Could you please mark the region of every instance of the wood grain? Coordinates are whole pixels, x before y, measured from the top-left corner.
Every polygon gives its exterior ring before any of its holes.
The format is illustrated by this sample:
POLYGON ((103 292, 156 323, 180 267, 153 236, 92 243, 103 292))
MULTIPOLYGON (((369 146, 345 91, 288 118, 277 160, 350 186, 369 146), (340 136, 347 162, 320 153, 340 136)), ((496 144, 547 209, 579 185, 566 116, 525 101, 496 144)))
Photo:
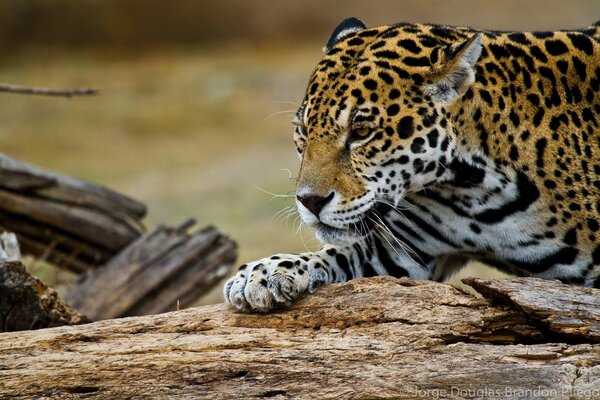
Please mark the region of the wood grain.
MULTIPOLYGON (((600 397, 600 343, 571 342, 568 336, 563 343, 559 332, 553 333, 550 339, 545 336, 546 326, 538 326, 539 320, 509 303, 476 298, 451 286, 425 281, 377 277, 328 286, 301 300, 289 309, 263 315, 238 313, 223 304, 183 310, 164 314, 102 321, 86 325, 0 335, 0 393, 11 398, 216 398, 396 398, 401 399, 526 398, 587 399, 600 397)), ((540 282, 534 282, 543 297, 545 288, 540 282)), ((516 284, 510 289, 515 297, 521 284, 516 284)), ((563 284, 562 291, 567 292, 575 288, 563 284)), ((549 297, 556 283, 549 282, 549 297)))
POLYGON ((469 279, 465 281, 485 297, 506 302, 513 308, 522 310, 529 317, 536 320, 539 326, 544 327, 550 331, 562 336, 580 340, 600 342, 600 290, 591 288, 575 286, 566 286, 558 281, 552 281, 533 278, 507 280, 497 280, 469 279))

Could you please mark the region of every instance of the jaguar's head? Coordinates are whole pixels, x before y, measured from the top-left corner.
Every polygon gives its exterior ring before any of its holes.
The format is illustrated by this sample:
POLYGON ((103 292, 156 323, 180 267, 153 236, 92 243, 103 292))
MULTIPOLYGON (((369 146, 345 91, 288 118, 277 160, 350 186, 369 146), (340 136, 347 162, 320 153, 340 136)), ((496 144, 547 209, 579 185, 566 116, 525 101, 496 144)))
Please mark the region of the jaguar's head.
POLYGON ((474 65, 481 53, 481 40, 479 35, 467 32, 443 41, 429 33, 427 25, 411 25, 387 26, 369 29, 355 17, 342 22, 333 32, 324 50, 325 54, 310 79, 304 100, 295 118, 295 144, 302 161, 297 184, 297 204, 303 223, 316 228, 317 236, 322 242, 336 244, 351 243, 365 236, 378 222, 378 214, 388 207, 397 207, 406 193, 419 190, 445 177, 446 168, 456 148, 456 135, 449 110, 474 82, 474 65))

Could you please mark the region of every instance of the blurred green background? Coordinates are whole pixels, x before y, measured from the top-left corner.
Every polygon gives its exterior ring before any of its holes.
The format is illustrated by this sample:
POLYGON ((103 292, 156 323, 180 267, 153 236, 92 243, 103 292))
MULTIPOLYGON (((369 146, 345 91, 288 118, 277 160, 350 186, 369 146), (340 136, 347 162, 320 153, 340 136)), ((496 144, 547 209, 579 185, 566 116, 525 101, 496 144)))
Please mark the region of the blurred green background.
MULTIPOLYGON (((147 203, 149 211, 147 226, 163 223, 175 224, 193 215, 201 225, 213 223, 240 243, 240 263, 278 252, 317 248, 312 233, 299 228, 295 216, 277 212, 293 204, 293 197, 273 196, 265 192, 292 195, 298 162, 292 146, 290 121, 314 65, 319 61, 322 47, 334 26, 345 17, 358 16, 371 26, 405 21, 432 22, 501 30, 550 30, 582 27, 600 19, 600 0, 494 1, 374 1, 308 0, 304 1, 230 0, 215 1, 101 0, 1 0, 0 13, 0 82, 36 86, 61 87, 94 86, 101 90, 99 97, 66 99, 0 94, 0 151, 49 169, 106 185, 147 203)), ((32 271, 62 291, 74 278, 68 273, 49 269, 32 260, 32 271)), ((219 295, 212 295, 205 302, 220 301, 219 295)))

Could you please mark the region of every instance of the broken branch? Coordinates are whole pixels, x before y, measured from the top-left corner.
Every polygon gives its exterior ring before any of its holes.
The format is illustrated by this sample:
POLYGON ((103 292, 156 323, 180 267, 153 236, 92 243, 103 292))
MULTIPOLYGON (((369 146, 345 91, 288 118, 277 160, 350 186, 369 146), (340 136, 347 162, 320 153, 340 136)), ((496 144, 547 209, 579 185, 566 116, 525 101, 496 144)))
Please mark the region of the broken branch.
POLYGON ((69 98, 75 96, 90 96, 98 94, 98 90, 94 88, 88 88, 56 89, 37 87, 30 87, 10 84, 0 83, 0 92, 21 94, 40 95, 60 97, 65 97, 69 98))

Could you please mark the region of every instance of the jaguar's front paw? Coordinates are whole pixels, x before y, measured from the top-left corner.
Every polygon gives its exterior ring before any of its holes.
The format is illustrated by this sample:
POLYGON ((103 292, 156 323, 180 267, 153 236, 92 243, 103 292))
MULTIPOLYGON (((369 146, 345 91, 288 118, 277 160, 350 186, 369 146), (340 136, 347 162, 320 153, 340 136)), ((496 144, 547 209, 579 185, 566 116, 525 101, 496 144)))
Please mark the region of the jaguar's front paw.
POLYGON ((307 291, 312 291, 317 287, 327 281, 327 272, 321 263, 310 260, 306 257, 291 255, 283 255, 260 260, 240 267, 238 273, 227 282, 224 288, 225 301, 232 304, 240 310, 266 312, 278 307, 288 305, 307 291))

